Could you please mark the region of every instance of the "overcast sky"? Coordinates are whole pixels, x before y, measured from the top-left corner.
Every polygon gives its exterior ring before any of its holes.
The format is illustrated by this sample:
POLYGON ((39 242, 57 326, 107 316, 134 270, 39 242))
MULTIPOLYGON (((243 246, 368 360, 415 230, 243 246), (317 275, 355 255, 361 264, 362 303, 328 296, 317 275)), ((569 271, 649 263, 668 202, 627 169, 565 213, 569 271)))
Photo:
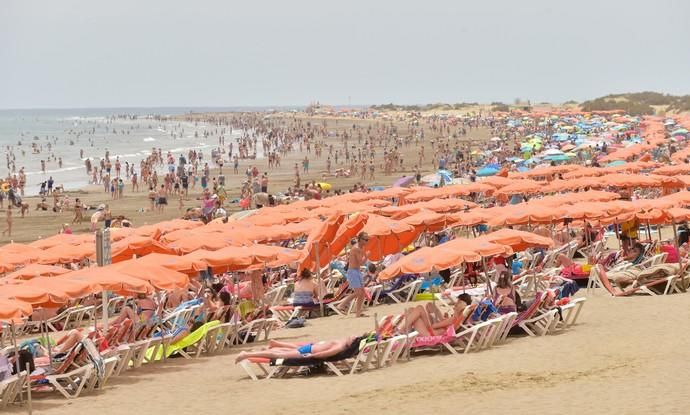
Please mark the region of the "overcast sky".
POLYGON ((581 100, 614 92, 651 90, 679 94, 690 94, 690 1, 589 0, 585 1, 531 0, 450 0, 244 1, 118 0, 114 1, 74 0, 0 0, 0 108, 42 108, 63 107, 304 105, 316 100, 331 104, 354 104, 511 101, 517 98, 556 102, 572 99, 581 100))

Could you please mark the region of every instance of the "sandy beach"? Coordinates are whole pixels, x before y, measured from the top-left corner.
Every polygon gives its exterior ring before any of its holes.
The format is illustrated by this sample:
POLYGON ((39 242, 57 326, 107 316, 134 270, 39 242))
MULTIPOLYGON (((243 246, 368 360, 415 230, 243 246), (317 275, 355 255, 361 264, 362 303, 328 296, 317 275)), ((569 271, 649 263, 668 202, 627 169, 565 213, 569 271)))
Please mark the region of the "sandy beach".
MULTIPOLYGON (((216 413, 230 410, 247 414, 285 413, 296 414, 309 410, 327 414, 341 414, 366 411, 376 408, 385 413, 415 414, 428 412, 445 413, 491 411, 509 407, 513 414, 551 413, 574 414, 651 414, 660 413, 683 414, 690 403, 685 382, 690 365, 681 352, 690 342, 690 335, 684 328, 690 315, 689 298, 685 295, 626 298, 612 298, 600 291, 588 297, 578 324, 560 335, 535 338, 510 338, 507 343, 483 352, 456 356, 422 355, 388 368, 341 378, 317 376, 253 382, 233 362, 236 352, 248 349, 241 347, 227 350, 220 355, 193 360, 177 359, 161 365, 141 368, 114 379, 107 391, 68 402, 61 399, 39 399, 34 402, 35 414, 64 415, 85 412, 112 414, 135 412, 150 414, 168 414, 172 412, 216 413)), ((279 330, 274 338, 296 341, 337 338, 346 333, 357 333, 372 329, 373 318, 330 317, 310 320, 305 328, 279 330)), ((403 306, 380 306, 374 310, 380 316, 402 310, 403 306)))
MULTIPOLYGON (((131 183, 127 182, 123 199, 112 200, 109 193, 104 193, 102 185, 91 185, 77 191, 66 191, 73 201, 77 196, 84 203, 94 206, 104 203, 109 204, 114 216, 123 215, 130 219, 135 227, 180 217, 184 212, 179 211, 177 196, 171 198, 168 208, 163 212, 142 211, 150 205, 143 185, 140 192, 131 192, 131 183)), ((241 185, 246 178, 243 173, 247 167, 256 166, 260 171, 269 173, 271 192, 285 191, 289 187, 294 185, 294 164, 302 161, 307 154, 296 149, 284 158, 280 168, 268 170, 268 161, 264 158, 240 160, 239 170, 241 174, 232 175, 232 164, 226 160, 224 170, 227 191, 229 199, 238 198, 241 185)), ((35 206, 41 199, 36 196, 25 197, 30 206, 29 212, 25 219, 20 218, 17 211, 12 237, 0 236, 0 243, 14 242, 28 242, 58 233, 63 223, 70 223, 74 214, 68 211, 58 214, 48 211, 36 211, 35 206)), ((354 124, 363 128, 371 125, 384 124, 382 120, 369 120, 328 117, 310 117, 306 115, 284 114, 285 122, 292 123, 311 121, 316 124, 326 122, 326 129, 333 132, 346 130, 354 124)), ((365 180, 368 186, 389 186, 397 179, 404 175, 414 175, 413 167, 419 150, 416 146, 402 147, 402 153, 405 160, 405 169, 385 176, 378 165, 375 180, 365 180)), ((321 182, 326 169, 326 157, 317 158, 312 155, 310 157, 310 173, 302 175, 302 183, 313 181, 321 182)), ((337 189, 347 190, 354 184, 361 182, 359 176, 324 179, 333 185, 333 192, 337 189)), ((489 131, 483 128, 479 128, 472 131, 460 141, 471 140, 475 149, 489 138, 489 131)), ((189 196, 184 201, 185 208, 200 206, 201 188, 198 184, 195 189, 190 188, 189 196)), ((432 173, 431 149, 427 149, 427 156, 422 165, 422 174, 432 173)), ((90 225, 85 222, 82 226, 77 225, 73 226, 73 232, 78 233, 90 231, 90 225)), ((233 114, 200 114, 195 116, 194 120, 203 120, 211 116, 227 116, 233 114)), ((87 179, 84 169, 73 172, 82 180, 87 179)), ((227 206, 229 212, 241 210, 236 202, 227 206)), ((432 131, 426 130, 427 140, 440 138, 432 131)), ((395 121, 394 125, 401 129, 407 128, 405 122, 395 121)), ((381 160, 382 147, 377 145, 378 150, 377 163, 381 160)), ((218 176, 218 170, 212 168, 211 177, 218 176)), ((93 211, 83 214, 87 220, 93 211)), ((179 121, 183 122, 189 117, 181 117, 179 121)), ((52 207, 52 198, 48 197, 48 202, 52 207)), ((0 209, 0 215, 4 216, 5 210, 0 209)))
MULTIPOLYGON (((106 391, 68 402, 56 398, 36 397, 34 408, 38 414, 55 415, 89 412, 116 414, 136 411, 148 414, 167 414, 173 412, 215 413, 231 409, 246 414, 303 413, 306 409, 328 414, 340 414, 376 410, 408 414, 435 411, 441 413, 507 410, 515 414, 556 412, 567 414, 605 414, 616 412, 627 414, 678 413, 690 403, 684 382, 690 364, 677 352, 690 343, 690 335, 683 330, 690 315, 687 295, 619 299, 606 296, 600 288, 597 293, 589 296, 578 324, 557 336, 512 338, 505 344, 479 354, 434 356, 418 355, 393 367, 342 378, 320 376, 252 382, 234 362, 236 353, 262 345, 240 346, 225 351, 219 355, 192 360, 177 359, 124 374, 113 381, 106 391)), ((273 338, 289 341, 303 341, 340 338, 345 333, 364 332, 373 328, 373 314, 370 318, 334 317, 309 320, 305 328, 278 330, 273 338)), ((181 216, 175 204, 162 214, 138 211, 147 204, 145 193, 126 192, 123 199, 111 201, 98 185, 73 194, 92 204, 109 203, 115 214, 125 214, 138 226, 181 216)), ((16 219, 14 241, 28 241, 55 233, 61 223, 70 221, 71 215, 36 212, 32 209, 26 219, 16 219)), ((282 168, 270 172, 272 189, 281 189, 293 184, 292 164, 305 156, 296 151, 285 159, 282 168)), ((353 122, 364 126, 375 121, 325 119, 329 129, 345 128, 353 122)), ((403 305, 384 305, 368 311, 378 316, 403 311, 403 305)), ((312 159, 313 173, 305 178, 318 180, 325 167, 325 159, 312 159)), ((244 176, 227 174, 229 194, 233 197, 244 176)), ((388 185, 404 173, 378 176, 370 185, 388 185)), ((358 182, 358 178, 340 178, 332 181, 334 188, 346 188, 358 182)), ((489 130, 479 129, 470 134, 478 146, 489 137, 489 130)), ((191 193, 184 206, 197 206, 196 193, 191 193)), ((417 150, 413 145, 405 153, 405 158, 414 158, 417 150)), ((241 164, 256 163, 262 171, 267 167, 265 159, 241 164)), ((88 232, 88 225, 74 228, 76 232, 88 232)), ((23 409, 15 408, 10 413, 21 413, 23 409)), ((431 171, 431 165, 425 165, 424 170, 431 171)), ((311 118, 312 123, 325 120, 311 118)))

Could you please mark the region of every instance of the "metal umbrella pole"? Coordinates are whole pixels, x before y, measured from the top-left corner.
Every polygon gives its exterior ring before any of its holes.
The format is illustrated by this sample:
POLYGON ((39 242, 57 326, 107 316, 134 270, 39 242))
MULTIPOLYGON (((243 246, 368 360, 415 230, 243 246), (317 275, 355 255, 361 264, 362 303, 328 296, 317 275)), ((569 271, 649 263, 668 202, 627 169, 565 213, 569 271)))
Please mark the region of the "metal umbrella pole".
POLYGON ((314 250, 316 267, 317 281, 318 288, 319 294, 319 305, 321 317, 325 317, 325 310, 323 302, 323 296, 324 296, 322 288, 322 282, 321 269, 319 255, 318 241, 314 241, 314 250))
MULTIPOLYGON (((19 376, 20 372, 19 361, 19 351, 17 346, 15 330, 15 325, 13 321, 10 324, 12 343, 15 350, 15 362, 17 375, 19 376)), ((30 374, 28 371, 26 380, 27 382, 27 400, 28 406, 27 411, 29 415, 33 414, 32 413, 31 385, 30 380, 30 374)), ((23 393, 20 389, 20 400, 23 393)), ((23 385, 20 386, 23 387, 23 385)))

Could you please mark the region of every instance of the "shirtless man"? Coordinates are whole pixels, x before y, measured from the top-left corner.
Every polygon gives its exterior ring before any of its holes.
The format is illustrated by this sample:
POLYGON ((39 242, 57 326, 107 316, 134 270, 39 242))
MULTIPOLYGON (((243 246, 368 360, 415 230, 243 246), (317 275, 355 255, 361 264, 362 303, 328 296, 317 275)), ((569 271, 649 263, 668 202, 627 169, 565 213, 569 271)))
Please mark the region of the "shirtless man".
POLYGON ((367 260, 364 248, 369 240, 369 236, 364 232, 360 232, 357 238, 357 244, 350 250, 348 260, 348 270, 346 275, 349 287, 353 289, 355 296, 355 317, 363 317, 362 310, 363 302, 365 297, 364 284, 361 272, 361 268, 367 260))

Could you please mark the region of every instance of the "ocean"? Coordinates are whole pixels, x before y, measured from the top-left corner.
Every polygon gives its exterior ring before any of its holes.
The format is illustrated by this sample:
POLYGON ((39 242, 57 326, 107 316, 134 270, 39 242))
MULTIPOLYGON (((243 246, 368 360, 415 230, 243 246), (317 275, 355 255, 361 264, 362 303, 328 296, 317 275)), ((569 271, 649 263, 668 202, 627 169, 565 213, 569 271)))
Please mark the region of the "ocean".
MULTIPOLYGON (((134 163, 135 169, 139 173, 139 162, 152 152, 153 148, 161 148, 163 152, 172 151, 176 156, 191 149, 202 150, 205 160, 210 160, 211 149, 218 147, 217 127, 203 123, 157 120, 152 116, 178 115, 193 112, 215 112, 266 111, 270 108, 136 108, 0 110, 0 147, 3 153, 0 159, 0 177, 4 179, 10 172, 13 161, 16 174, 23 166, 27 177, 26 195, 38 195, 40 184, 52 176, 56 186, 61 185, 67 190, 77 190, 88 184, 89 178, 86 173, 84 161, 89 157, 96 166, 109 150, 112 163, 119 156, 124 169, 125 162, 134 163), (45 174, 41 167, 41 160, 45 161, 45 174), (58 158, 62 158, 62 168, 58 162, 58 158), (130 115, 125 119, 117 116, 130 115), (205 137, 205 132, 213 133, 205 137)), ((231 135, 225 135, 226 152, 229 144, 243 133, 235 129, 231 135)))

